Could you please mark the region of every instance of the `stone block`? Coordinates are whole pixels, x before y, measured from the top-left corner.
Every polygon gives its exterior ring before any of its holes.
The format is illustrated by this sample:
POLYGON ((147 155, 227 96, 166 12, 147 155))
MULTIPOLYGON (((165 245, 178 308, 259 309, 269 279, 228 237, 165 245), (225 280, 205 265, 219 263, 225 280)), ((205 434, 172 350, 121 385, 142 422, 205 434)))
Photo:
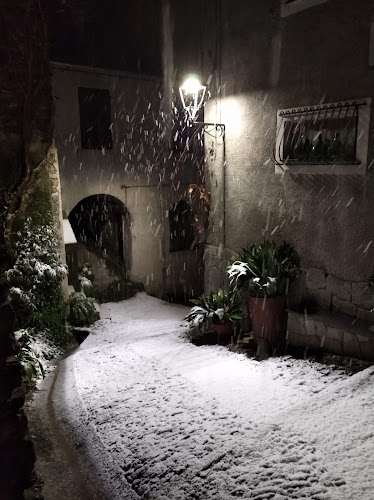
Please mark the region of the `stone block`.
POLYGON ((330 291, 335 296, 343 301, 350 301, 351 297, 352 285, 350 282, 346 282, 338 279, 332 276, 328 276, 326 279, 326 289, 330 291))
POLYGON ((288 330, 301 335, 305 335, 306 331, 304 321, 304 316, 298 313, 293 312, 289 311, 288 313, 287 326, 287 330, 288 330))
POLYGON ((322 270, 313 268, 307 270, 306 275, 306 285, 308 289, 312 290, 321 289, 325 289, 326 285, 326 279, 325 274, 322 270))
POLYGON ((326 338, 331 339, 338 342, 342 343, 344 334, 344 331, 340 329, 332 327, 327 327, 326 338))
POLYGON ((352 303, 348 301, 339 299, 337 296, 333 295, 332 298, 332 306, 333 310, 350 316, 355 317, 357 312, 357 307, 352 303))
POLYGON ((343 355, 344 353, 343 347, 343 343, 338 341, 338 340, 332 338, 326 337, 323 346, 323 350, 327 352, 339 355, 343 355))
POLYGON ((321 339, 327 335, 327 331, 326 327, 322 321, 316 320, 315 321, 315 333, 317 337, 321 339))
POLYGON ((362 335, 356 334, 356 337, 360 345, 361 346, 367 344, 369 341, 369 337, 362 335))
POLYGON ((357 318, 360 319, 367 321, 374 324, 374 312, 369 311, 369 310, 358 308, 357 311, 357 318))
POLYGON ((210 257, 216 258, 218 254, 218 247, 216 246, 210 245, 206 245, 204 253, 204 258, 208 259, 210 257))
POLYGON ((318 350, 322 349, 321 348, 322 339, 319 338, 315 335, 309 335, 305 337, 304 336, 305 341, 304 346, 307 347, 318 350))
POLYGON ((294 333, 298 332, 298 318, 296 314, 297 313, 289 312, 287 314, 287 330, 289 331, 296 332, 294 333))
POLYGON ((286 337, 287 343, 291 345, 298 346, 304 346, 305 344, 303 338, 303 336, 299 335, 296 333, 287 330, 286 337))
POLYGON ((304 321, 306 333, 307 336, 315 336, 316 332, 315 327, 315 323, 313 319, 311 317, 307 316, 304 319, 304 321))
POLYGON ((315 290, 310 293, 309 301, 320 309, 328 311, 331 309, 331 304, 332 296, 330 291, 319 289, 320 290, 315 290))
POLYGON ((299 335, 293 332, 289 331, 287 331, 287 340, 288 344, 300 347, 308 348, 307 347, 315 349, 320 349, 320 340, 314 335, 299 335))
POLYGON ((208 285, 208 289, 207 292, 213 291, 217 291, 224 286, 224 274, 216 267, 211 266, 206 272, 206 276, 205 278, 208 285))
POLYGON ((369 286, 367 282, 359 282, 357 283, 352 283, 352 303, 358 307, 364 309, 371 310, 374 306, 374 293, 373 289, 369 286))
POLYGON ((350 332, 344 331, 344 343, 343 347, 344 355, 359 358, 361 358, 361 353, 360 346, 358 340, 356 336, 350 332))

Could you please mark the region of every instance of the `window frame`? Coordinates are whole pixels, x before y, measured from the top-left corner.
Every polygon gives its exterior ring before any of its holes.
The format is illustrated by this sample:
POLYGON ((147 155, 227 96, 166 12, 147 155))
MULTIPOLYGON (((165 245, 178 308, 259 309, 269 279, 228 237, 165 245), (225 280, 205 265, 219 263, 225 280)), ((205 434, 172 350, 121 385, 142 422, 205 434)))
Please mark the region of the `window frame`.
MULTIPOLYGON (((289 112, 294 112, 299 109, 302 110, 309 107, 306 106, 283 109, 277 111, 277 121, 275 151, 275 174, 284 174, 288 173, 295 174, 328 174, 333 175, 337 174, 364 175, 366 172, 370 121, 371 101, 370 97, 345 101, 352 105, 356 102, 365 104, 358 106, 357 140, 356 145, 356 158, 359 163, 345 164, 287 164, 287 161, 282 161, 279 152, 282 147, 282 143, 286 121, 284 117, 289 112)), ((311 106, 316 107, 338 105, 340 102, 336 102, 311 106)))

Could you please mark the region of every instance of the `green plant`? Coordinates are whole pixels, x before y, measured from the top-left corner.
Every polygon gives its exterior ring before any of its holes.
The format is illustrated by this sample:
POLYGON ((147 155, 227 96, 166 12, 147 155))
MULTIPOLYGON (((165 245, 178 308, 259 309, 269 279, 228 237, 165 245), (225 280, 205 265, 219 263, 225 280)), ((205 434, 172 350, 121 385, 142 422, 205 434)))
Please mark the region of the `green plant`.
POLYGON ((86 297, 83 292, 78 292, 73 294, 72 294, 69 300, 69 313, 68 320, 71 325, 78 327, 87 326, 91 324, 95 321, 99 319, 99 314, 96 308, 96 300, 90 297, 86 297))
POLYGON ((10 285, 9 296, 11 303, 17 314, 19 328, 33 329, 47 332, 56 344, 64 343, 67 339, 66 326, 67 308, 63 297, 61 283, 67 274, 67 267, 60 263, 58 257, 56 233, 53 228, 51 214, 47 212, 43 227, 33 224, 31 218, 26 219, 22 230, 17 233, 13 246, 15 261, 13 267, 6 272, 6 277, 10 285))
POLYGON ((44 369, 40 360, 40 356, 34 346, 33 338, 28 329, 22 329, 15 332, 15 337, 18 343, 19 351, 18 349, 17 358, 22 365, 25 371, 25 382, 27 390, 35 387, 36 380, 44 376, 44 369))
POLYGON ((94 291, 93 282, 95 277, 92 271, 91 270, 91 264, 87 263, 85 263, 81 268, 79 272, 79 276, 78 276, 81 288, 81 289, 87 297, 93 297, 94 293, 94 291))
POLYGON ((265 240, 257 245, 252 245, 242 251, 238 258, 228 268, 228 274, 230 279, 230 283, 235 285, 235 289, 248 291, 251 296, 260 297, 273 297, 285 293, 288 282, 293 280, 297 277, 299 268, 297 264, 292 246, 285 242, 278 246, 275 242, 265 240))
POLYGON ((189 323, 201 325, 201 323, 214 324, 224 324, 241 318, 240 309, 240 301, 239 296, 236 291, 231 289, 227 291, 221 289, 215 294, 212 292, 207 295, 203 294, 196 299, 192 299, 191 302, 196 305, 192 307, 190 312, 185 318, 189 323))

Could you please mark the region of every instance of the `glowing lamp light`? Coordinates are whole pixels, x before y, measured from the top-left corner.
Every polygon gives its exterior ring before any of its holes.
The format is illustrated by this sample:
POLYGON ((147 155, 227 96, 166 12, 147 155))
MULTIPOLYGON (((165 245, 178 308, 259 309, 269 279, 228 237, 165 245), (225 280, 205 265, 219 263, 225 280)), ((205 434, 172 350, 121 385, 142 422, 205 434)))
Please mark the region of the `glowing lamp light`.
POLYGON ((206 91, 206 86, 200 84, 198 78, 194 75, 190 75, 184 83, 179 89, 181 99, 183 107, 187 113, 190 120, 195 121, 197 117, 197 113, 201 107, 203 103, 206 91))

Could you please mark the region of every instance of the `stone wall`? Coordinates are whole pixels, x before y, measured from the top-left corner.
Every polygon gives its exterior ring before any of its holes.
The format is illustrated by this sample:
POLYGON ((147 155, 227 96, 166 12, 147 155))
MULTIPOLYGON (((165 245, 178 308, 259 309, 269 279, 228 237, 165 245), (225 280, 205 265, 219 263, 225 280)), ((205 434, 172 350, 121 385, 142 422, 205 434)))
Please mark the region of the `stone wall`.
POLYGON ((329 313, 305 314, 289 311, 287 322, 287 342, 291 345, 302 347, 306 349, 320 350, 343 356, 348 356, 370 361, 374 361, 374 324, 363 320, 353 320, 348 316, 341 315, 336 313, 329 313))
POLYGON ((287 339, 289 344, 316 350, 322 350, 340 355, 351 356, 370 361, 374 361, 374 313, 370 311, 374 306, 374 288, 370 287, 368 282, 351 282, 336 278, 317 268, 312 268, 301 271, 299 279, 291 289, 291 298, 289 306, 287 325, 287 339))
POLYGON ((227 288, 229 284, 228 276, 226 271, 230 260, 234 253, 234 252, 228 249, 224 249, 222 245, 218 246, 206 245, 205 249, 204 258, 205 276, 204 285, 205 293, 212 291, 216 292, 219 288, 227 288))
POLYGON ((170 109, 162 111, 166 106, 163 101, 167 91, 161 80, 134 74, 54 63, 53 80, 54 93, 58 98, 56 105, 56 140, 60 161, 61 186, 63 210, 69 215, 76 205, 89 196, 107 194, 116 197, 126 208, 130 222, 130 233, 123 243, 128 246, 125 258, 126 269, 131 280, 143 283, 147 292, 158 297, 169 297, 174 300, 201 292, 203 279, 202 247, 204 235, 195 230, 197 248, 192 251, 170 252, 170 234, 168 214, 174 203, 182 199, 191 204, 194 216, 201 221, 205 215, 201 199, 190 192, 190 185, 201 186, 202 155, 186 151, 178 153, 171 151, 170 109), (84 149, 81 144, 78 90, 81 86, 89 88, 102 88, 110 91, 113 126, 113 149, 104 151, 84 149))
MULTIPOLYGON (((374 169, 368 167, 363 175, 336 175, 334 169, 324 174, 303 173, 302 169, 297 173, 276 175, 274 157, 277 133, 277 112, 282 109, 299 108, 318 104, 368 98, 373 102, 374 74, 368 60, 370 36, 370 19, 374 15, 373 4, 370 0, 331 0, 282 18, 280 0, 265 0, 261 2, 237 1, 234 9, 230 1, 222 0, 220 13, 215 2, 208 0, 205 12, 201 12, 204 28, 201 66, 195 58, 195 72, 200 70, 201 81, 209 82, 208 89, 211 95, 205 106, 204 121, 225 124, 224 147, 224 161, 215 139, 206 133, 206 161, 209 166, 211 201, 211 223, 208 244, 218 247, 221 242, 224 247, 238 251, 247 245, 259 243, 263 237, 280 242, 286 239, 299 254, 302 268, 324 269, 329 275, 348 282, 364 282, 373 273, 374 247, 371 243, 374 229, 374 169)), ((184 57, 197 35, 198 27, 192 27, 176 50, 175 58, 180 76, 189 68, 190 60, 184 57)), ((367 153, 367 166, 372 165, 374 154, 373 130, 374 120, 371 112, 367 153)), ((200 2, 192 0, 191 9, 199 11, 200 2)), ((339 302, 336 294, 335 307, 353 308, 339 302)), ((329 300, 329 291, 319 294, 319 299, 329 300)), ((184 20, 182 14, 176 21, 176 32, 184 20)), ((361 285, 355 285, 355 292, 362 296, 361 285)), ((355 304, 358 309, 366 308, 355 304)))
POLYGON ((320 309, 327 311, 333 311, 347 315, 355 318, 374 322, 374 315, 371 311, 374 307, 374 288, 370 287, 368 282, 355 282, 345 281, 330 275, 319 269, 312 268, 305 271, 306 302, 306 306, 315 306, 320 309))

